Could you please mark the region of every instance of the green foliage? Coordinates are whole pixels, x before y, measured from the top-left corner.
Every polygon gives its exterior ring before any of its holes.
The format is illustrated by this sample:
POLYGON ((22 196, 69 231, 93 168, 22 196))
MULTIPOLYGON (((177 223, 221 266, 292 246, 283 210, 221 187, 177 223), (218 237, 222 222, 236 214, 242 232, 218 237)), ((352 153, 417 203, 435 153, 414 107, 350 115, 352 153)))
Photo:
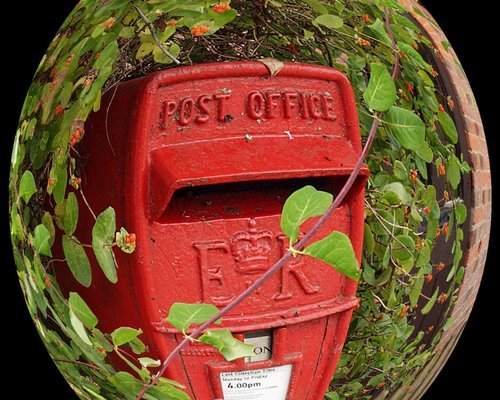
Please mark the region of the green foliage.
POLYGON ((353 248, 349 237, 342 232, 334 231, 324 238, 308 246, 304 251, 305 254, 320 259, 333 267, 339 272, 354 280, 358 280, 360 276, 360 272, 353 248))
MULTIPOLYGON (((282 0, 265 1, 260 8, 251 0, 232 1, 230 10, 219 13, 210 9, 219 1, 189 0, 106 1, 82 0, 67 19, 40 64, 23 106, 14 146, 9 188, 11 232, 17 271, 30 312, 52 357, 63 361, 57 365, 81 399, 135 399, 138 391, 151 381, 151 371, 158 363, 142 355, 146 350, 138 329, 120 328, 111 334, 100 332, 97 317, 76 292, 66 298, 58 286, 51 257, 53 245, 62 246, 68 269, 84 287, 92 284, 89 256, 95 256, 110 282, 118 280, 113 246, 132 253, 136 242, 124 228, 117 232, 114 211, 111 207, 99 214, 92 230, 92 246, 78 240, 78 216, 87 205, 81 201, 79 142, 85 139, 84 124, 90 113, 100 108, 101 98, 119 82, 159 68, 175 68, 175 61, 161 50, 154 37, 183 65, 226 60, 252 60, 264 57, 336 67, 348 76, 355 93, 362 135, 366 136, 376 111, 382 112, 381 123, 367 163, 371 172, 366 192, 365 235, 359 291, 360 308, 355 311, 349 334, 328 399, 373 399, 382 383, 388 392, 408 383, 431 357, 444 323, 434 329, 435 340, 424 351, 420 346, 423 334, 413 335, 412 316, 431 311, 442 292, 434 292, 430 300, 422 296, 428 274, 434 272, 439 262, 431 256, 439 232, 451 243, 454 261, 446 273, 451 301, 465 271, 461 265, 463 233, 461 226, 467 220, 467 210, 458 197, 461 178, 470 169, 455 151, 458 135, 453 119, 438 107, 448 101, 440 90, 432 67, 422 55, 423 50, 433 53, 432 45, 406 15, 403 7, 391 0, 370 1, 282 0), (446 200, 428 181, 428 169, 444 167, 439 187, 445 187, 454 206, 445 232, 439 222, 440 208, 446 200), (401 55, 401 71, 393 84, 387 77, 394 64, 393 50, 384 22, 384 6, 389 7, 391 28, 401 55), (122 346, 141 357, 124 359, 132 373, 117 370, 109 363, 109 354, 124 358, 122 346), (133 7, 140 7, 148 22, 133 7), (195 28, 206 30, 198 38, 195 28)), ((308 218, 321 215, 331 203, 331 198, 307 188, 299 206, 282 228, 294 244, 298 240, 301 224, 308 218)), ((345 238, 334 232, 332 243, 317 244, 311 249, 355 279, 353 261, 345 238), (343 249, 331 260, 334 248, 343 249)), ((227 330, 216 330, 199 339, 216 346, 230 359, 250 354, 250 348, 234 339, 227 330)), ((170 381, 162 379, 148 391, 146 399, 188 399, 187 395, 170 381)))
POLYGON ((363 95, 363 97, 368 107, 373 110, 382 112, 387 111, 393 106, 396 100, 396 87, 390 75, 385 66, 374 63, 373 62, 370 66, 371 73, 368 85, 363 95))
POLYGON ((300 227, 307 219, 321 215, 326 211, 333 201, 333 196, 329 193, 317 190, 311 186, 305 186, 290 195, 285 202, 280 223, 282 231, 289 237, 291 246, 298 240, 300 227))
MULTIPOLYGON (((188 330, 191 324, 202 324, 214 316, 219 312, 219 309, 213 305, 209 304, 198 304, 174 303, 170 308, 167 320, 170 324, 184 333, 188 330)), ((221 320, 214 322, 220 324, 221 320)))
POLYGON ((242 342, 234 338, 230 330, 228 329, 222 329, 218 330, 209 330, 199 338, 200 342, 212 345, 219 350, 226 360, 231 361, 240 358, 254 355, 253 346, 242 342))
POLYGON ((65 235, 63 235, 62 242, 63 250, 68 266, 76 280, 85 287, 89 287, 92 279, 92 273, 89 259, 88 258, 82 245, 76 242, 76 239, 65 235))
POLYGON ((92 231, 92 246, 98 262, 106 277, 113 283, 117 283, 117 274, 115 261, 112 249, 113 242, 115 238, 116 226, 114 208, 109 207, 98 216, 92 231))

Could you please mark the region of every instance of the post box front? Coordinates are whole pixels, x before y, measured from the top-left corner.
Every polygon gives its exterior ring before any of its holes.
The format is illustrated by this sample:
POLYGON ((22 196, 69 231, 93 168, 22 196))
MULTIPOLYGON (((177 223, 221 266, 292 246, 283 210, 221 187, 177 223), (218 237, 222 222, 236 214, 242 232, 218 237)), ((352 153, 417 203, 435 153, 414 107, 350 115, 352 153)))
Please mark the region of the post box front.
MULTIPOLYGON (((108 93, 101 108, 86 125, 86 139, 82 144, 82 168, 91 179, 85 189, 89 202, 97 208, 112 205, 116 210, 118 222, 137 234, 137 249, 133 255, 118 255, 118 284, 110 285, 95 269, 94 287, 85 295, 109 330, 124 325, 142 328, 152 357, 164 359, 184 336, 166 321, 169 308, 174 302, 209 303, 222 309, 285 253, 289 243, 280 229, 280 216, 284 201, 294 191, 308 184, 337 195, 360 155, 361 146, 355 102, 348 80, 332 68, 289 63, 275 76, 271 77, 265 65, 258 62, 209 64, 171 69, 123 84, 108 93)), ((319 260, 297 257, 224 318, 220 327, 230 329, 238 339, 256 345, 253 357, 228 362, 212 347, 199 343, 191 343, 167 370, 168 377, 179 380, 194 399, 257 400, 321 400, 328 387, 344 342, 352 312, 358 301, 355 296, 356 284, 319 260)), ((347 197, 314 239, 318 240, 333 230, 344 232, 350 237, 359 260, 362 245, 364 187, 368 173, 365 167, 347 197)), ((311 221, 303 226, 304 233, 312 225, 311 221)))

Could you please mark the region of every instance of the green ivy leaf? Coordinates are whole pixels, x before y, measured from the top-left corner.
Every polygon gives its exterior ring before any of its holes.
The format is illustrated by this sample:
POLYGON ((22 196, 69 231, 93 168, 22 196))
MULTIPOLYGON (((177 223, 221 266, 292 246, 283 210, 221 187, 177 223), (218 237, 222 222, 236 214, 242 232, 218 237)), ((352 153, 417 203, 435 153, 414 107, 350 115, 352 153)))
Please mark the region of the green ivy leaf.
POLYGON ((69 268, 76 280, 85 287, 89 287, 92 280, 92 272, 90 262, 82 245, 78 243, 73 239, 63 234, 62 241, 63 251, 69 268))
POLYGON ((231 361, 240 358, 254 356, 254 346, 242 342, 234 338, 230 330, 228 329, 223 329, 219 330, 208 330, 204 335, 199 338, 200 342, 212 345, 220 351, 227 361, 231 361))
POLYGON ((417 278, 413 284, 412 287, 409 297, 411 306, 414 307, 418 302, 420 298, 420 296, 422 292, 423 286, 425 279, 426 278, 422 275, 417 278))
POLYGON ((285 202, 282 213, 280 225, 282 230, 289 239, 291 244, 295 243, 299 236, 299 229, 302 223, 309 218, 321 215, 329 208, 333 200, 333 195, 329 193, 317 190, 313 187, 308 185, 292 193, 285 202))
POLYGON ((425 315, 429 313, 432 309, 436 301, 439 291, 439 286, 435 291, 431 298, 423 308, 422 307, 421 314, 424 315, 425 315))
POLYGON ((360 272, 353 248, 349 237, 342 232, 334 231, 324 238, 308 246, 304 251, 304 253, 313 257, 320 259, 333 267, 340 273, 354 280, 358 280, 360 276, 360 272))
POLYGON ((50 244, 51 236, 49 231, 42 223, 35 228, 34 233, 34 247, 36 252, 43 255, 51 257, 52 256, 50 244))
POLYGON ((55 181, 53 189, 53 196, 56 202, 56 204, 60 204, 64 201, 67 184, 67 178, 68 180, 67 174, 66 163, 62 163, 61 165, 56 166, 55 173, 55 181))
POLYGON ((457 224, 463 224, 465 221, 467 217, 467 209, 465 205, 461 203, 457 203, 455 207, 455 213, 457 224))
POLYGON ((373 24, 367 26, 373 31, 373 32, 377 38, 387 45, 392 47, 392 44, 385 27, 385 25, 381 20, 377 18, 373 24))
POLYGON ((381 190, 383 194, 382 199, 384 199, 390 204, 408 204, 411 199, 410 195, 407 193, 405 188, 402 183, 398 182, 393 182, 382 186, 381 190))
POLYGON ((363 96, 369 108, 376 111, 384 112, 390 109, 394 105, 397 96, 395 84, 385 66, 377 63, 370 64, 371 72, 370 79, 367 88, 364 93, 363 96))
POLYGON ((460 162, 458 158, 454 155, 451 155, 448 159, 448 161, 446 167, 446 174, 449 181, 453 189, 457 189, 461 179, 460 168, 460 162))
POLYGON ((76 333, 84 342, 90 346, 92 345, 92 344, 84 326, 82 322, 74 312, 71 308, 69 311, 70 315, 70 321, 71 325, 76 333))
POLYGON ((113 331, 111 334, 113 344, 117 347, 121 346, 130 342, 144 332, 141 330, 128 327, 120 327, 113 331))
POLYGON ((363 246, 365 251, 368 255, 372 255, 374 252, 375 246, 375 242, 373 233, 369 225, 370 224, 365 223, 364 226, 364 237, 363 246))
POLYGON ((92 231, 92 247, 98 262, 108 280, 113 283, 117 283, 117 271, 111 246, 115 237, 116 223, 115 210, 111 207, 109 207, 98 216, 92 231))
POLYGON ((95 328, 98 322, 98 319, 78 293, 74 292, 70 292, 69 299, 69 304, 71 309, 78 318, 84 324, 90 329, 95 328))
MULTIPOLYGON (((218 308, 211 304, 199 304, 175 303, 171 307, 167 319, 168 322, 180 331, 185 332, 189 328, 191 324, 202 324, 214 316, 219 312, 218 308)), ((220 324, 222 320, 219 320, 214 323, 220 324)))
POLYGON ((401 146, 410 150, 417 150, 423 146, 425 135, 425 126, 422 120, 414 112, 395 106, 388 111, 386 118, 389 128, 396 138, 401 146))
POLYGON ((412 257, 415 250, 415 243, 413 239, 409 236, 405 235, 397 235, 394 240, 392 251, 393 257, 399 262, 404 262, 412 257))
POLYGON ((343 19, 337 16, 329 14, 325 14, 317 17, 314 21, 319 25, 325 26, 326 27, 330 29, 338 29, 342 28, 344 24, 343 19))
POLYGON ((121 371, 112 376, 112 381, 114 381, 114 386, 122 392, 130 396, 130 398, 135 397, 139 392, 142 388, 143 385, 129 373, 121 371))
POLYGON ((180 390, 177 386, 183 386, 173 381, 169 381, 173 383, 166 382, 163 378, 158 384, 148 390, 147 394, 154 396, 158 399, 179 400, 190 400, 191 398, 184 392, 180 390))
POLYGON ((34 178, 30 170, 26 170, 23 174, 20 181, 19 190, 19 197, 23 199, 25 204, 27 204, 31 198, 36 192, 37 190, 34 178))
POLYGON ((45 212, 42 218, 42 224, 46 227, 50 234, 49 246, 52 247, 52 246, 54 242, 56 233, 52 215, 48 212, 45 212))
POLYGON ((458 134, 457 129, 453 120, 448 113, 444 112, 439 112, 438 115, 438 121, 443 131, 453 144, 456 144, 458 141, 458 134))
POLYGON ((73 234, 75 230, 77 225, 79 212, 78 203, 77 199, 73 191, 68 194, 66 202, 65 211, 64 221, 63 223, 65 232, 69 237, 73 234))
POLYGON ((322 14, 328 14, 328 9, 318 0, 301 0, 308 5, 313 9, 319 13, 322 14))
POLYGON ((161 365, 161 361, 159 360, 155 360, 151 358, 147 357, 140 357, 142 358, 138 358, 138 360, 143 367, 148 368, 152 367, 155 368, 160 366, 161 365))

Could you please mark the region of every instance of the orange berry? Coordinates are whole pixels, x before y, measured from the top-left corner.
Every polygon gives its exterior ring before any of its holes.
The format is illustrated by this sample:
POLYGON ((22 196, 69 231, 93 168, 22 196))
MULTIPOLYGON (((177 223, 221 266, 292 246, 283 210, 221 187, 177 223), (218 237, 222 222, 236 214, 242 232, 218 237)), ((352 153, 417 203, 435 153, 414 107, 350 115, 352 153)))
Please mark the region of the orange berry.
POLYGON ((59 82, 60 81, 60 77, 58 76, 56 77, 55 77, 51 84, 50 88, 50 92, 54 92, 53 91, 55 87, 59 82))
POLYGON ((177 23, 177 21, 176 20, 172 20, 168 22, 167 25, 167 26, 172 27, 176 25, 177 23))
POLYGON ((444 291, 440 296, 438 300, 439 304, 443 304, 446 300, 447 299, 447 295, 444 291))
POLYGON ((435 239, 439 238, 441 235, 441 230, 439 227, 436 231, 435 239))
POLYGON ((357 44, 361 46, 367 47, 371 45, 370 41, 367 40, 360 37, 358 37, 356 41, 357 44))
POLYGON ((427 283, 431 282, 433 278, 433 274, 431 273, 430 273, 426 275, 425 280, 427 283))
POLYGON ((367 23, 371 22, 370 21, 370 18, 368 14, 364 14, 366 15, 362 15, 364 16, 362 17, 364 22, 367 23))
POLYGON ((386 383, 385 382, 381 382, 376 385, 377 388, 381 388, 385 386, 386 383))
POLYGON ((405 305, 399 316, 400 319, 402 319, 407 313, 409 309, 409 306, 407 305, 405 305))
POLYGON ((192 35, 195 36, 201 36, 210 30, 210 27, 206 25, 200 25, 193 27, 191 30, 192 35))
POLYGON ((93 80, 93 77, 90 77, 83 83, 82 88, 86 88, 87 87, 91 84, 92 84, 93 80))
POLYGON ((426 215, 430 214, 431 211, 429 206, 427 206, 424 208, 424 212, 426 215))
POLYGON ((223 12, 231 9, 230 5, 226 3, 220 3, 216 5, 215 5, 211 8, 214 12, 218 13, 222 13, 223 12))
POLYGON ((449 106, 451 110, 454 110, 454 106, 455 106, 453 99, 449 96, 448 95, 447 101, 449 106))
POLYGON ((412 42, 411 45, 415 50, 419 50, 418 44, 416 42, 412 42))
POLYGON ((437 106, 439 107, 439 111, 441 112, 445 112, 445 110, 442 104, 441 103, 437 106))
POLYGON ((405 82, 405 86, 408 91, 413 95, 414 93, 414 85, 408 82, 405 82))
POLYGON ((442 176, 446 175, 446 169, 445 165, 441 162, 440 161, 438 168, 438 174, 442 176))
POLYGON ((441 261, 437 267, 437 271, 441 271, 445 268, 445 264, 442 262, 441 261))
POLYGON ((443 234, 446 236, 448 235, 448 222, 445 222, 442 229, 443 234))
POLYGON ((56 106, 55 110, 55 114, 58 118, 63 112, 63 110, 64 110, 62 105, 60 104, 56 106))
POLYGON ((51 176, 48 180, 48 186, 53 187, 54 183, 54 178, 52 177, 51 176))
POLYGON ((106 30, 112 27, 116 21, 117 20, 113 17, 110 17, 104 24, 104 30, 106 30))
POLYGON ((133 233, 131 233, 127 235, 124 240, 125 240, 126 243, 132 245, 136 243, 136 235, 133 233))

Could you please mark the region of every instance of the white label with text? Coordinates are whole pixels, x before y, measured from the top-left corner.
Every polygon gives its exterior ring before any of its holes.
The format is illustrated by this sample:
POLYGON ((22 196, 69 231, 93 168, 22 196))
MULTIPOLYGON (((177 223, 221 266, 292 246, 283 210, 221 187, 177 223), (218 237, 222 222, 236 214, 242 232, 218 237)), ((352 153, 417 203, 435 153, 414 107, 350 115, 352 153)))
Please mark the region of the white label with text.
POLYGON ((237 372, 226 372, 220 374, 221 383, 223 391, 224 400, 285 400, 287 395, 292 369, 292 364, 256 370, 249 370, 237 372))

